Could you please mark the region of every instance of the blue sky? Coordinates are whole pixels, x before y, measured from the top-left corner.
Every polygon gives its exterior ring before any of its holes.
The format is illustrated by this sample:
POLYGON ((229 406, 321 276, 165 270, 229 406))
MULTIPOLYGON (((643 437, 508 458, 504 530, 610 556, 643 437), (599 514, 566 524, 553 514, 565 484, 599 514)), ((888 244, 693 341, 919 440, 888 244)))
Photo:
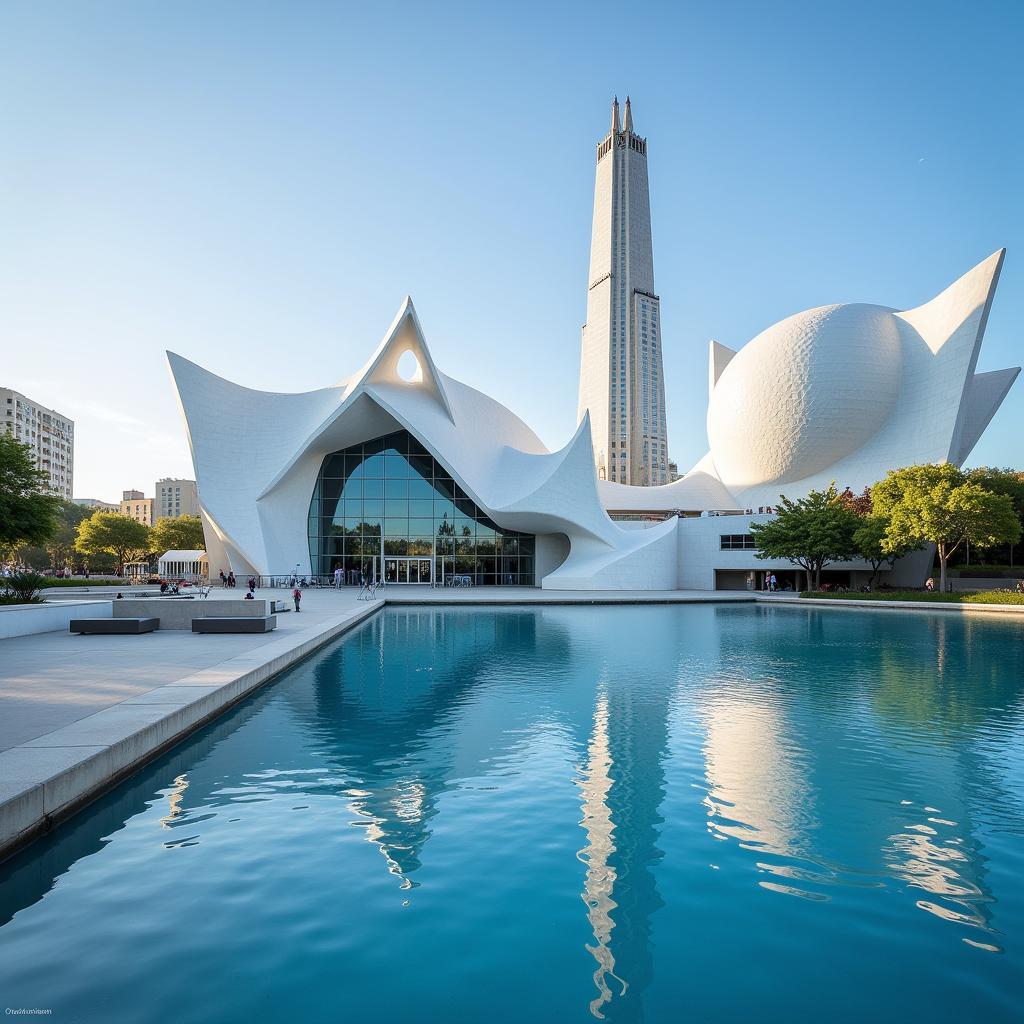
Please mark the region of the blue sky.
MULTIPOLYGON (((670 450, 684 470, 704 454, 707 340, 738 347, 783 316, 829 302, 864 301, 905 308, 921 304, 1002 245, 1009 249, 979 369, 1021 364, 1024 350, 1024 61, 1024 5, 1014 2, 577 4, 47 3, 6 1, 0 17, 0 381, 73 416, 77 421, 76 495, 110 498, 166 475, 191 475, 191 464, 162 353, 169 348, 253 388, 302 391, 344 378, 365 362, 407 293, 412 294, 435 358, 444 371, 492 394, 526 419, 551 448, 565 444, 575 425, 580 323, 584 319, 595 144, 606 130, 611 95, 632 95, 636 129, 648 137, 657 287, 661 299, 670 450)), ((1024 466, 1024 383, 1019 381, 970 461, 1024 466)))

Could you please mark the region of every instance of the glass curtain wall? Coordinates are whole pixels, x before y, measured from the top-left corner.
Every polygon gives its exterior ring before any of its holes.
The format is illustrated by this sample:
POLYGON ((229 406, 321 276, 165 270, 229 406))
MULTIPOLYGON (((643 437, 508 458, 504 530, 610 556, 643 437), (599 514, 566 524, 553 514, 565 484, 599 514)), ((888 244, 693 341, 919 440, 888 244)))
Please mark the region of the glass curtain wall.
POLYGON ((329 576, 340 566, 347 582, 357 581, 360 574, 396 582, 451 582, 456 576, 475 585, 534 585, 534 536, 501 529, 483 513, 416 439, 404 430, 326 456, 318 476, 309 510, 309 540, 313 574, 329 576))

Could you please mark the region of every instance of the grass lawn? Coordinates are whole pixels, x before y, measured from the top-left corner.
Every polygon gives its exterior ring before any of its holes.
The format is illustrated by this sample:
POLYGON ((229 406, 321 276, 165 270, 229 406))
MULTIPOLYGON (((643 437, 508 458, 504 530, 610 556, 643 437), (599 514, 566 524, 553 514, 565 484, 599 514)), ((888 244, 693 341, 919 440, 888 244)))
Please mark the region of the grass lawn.
POLYGON ((1024 605, 1024 594, 1013 591, 996 590, 992 591, 953 593, 947 593, 920 591, 875 591, 868 593, 815 592, 807 591, 801 592, 801 597, 807 598, 845 600, 914 601, 944 603, 1007 604, 1024 605))

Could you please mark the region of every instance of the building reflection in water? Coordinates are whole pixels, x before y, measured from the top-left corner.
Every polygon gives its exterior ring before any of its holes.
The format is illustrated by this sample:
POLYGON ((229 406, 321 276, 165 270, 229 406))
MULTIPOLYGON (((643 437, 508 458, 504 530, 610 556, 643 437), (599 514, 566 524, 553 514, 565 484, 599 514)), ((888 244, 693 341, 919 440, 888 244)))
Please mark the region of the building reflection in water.
POLYGON ((161 826, 165 828, 172 827, 173 822, 184 810, 183 803, 186 791, 189 786, 187 775, 183 773, 175 777, 167 795, 168 808, 166 814, 161 820, 161 826))
POLYGON ((706 734, 704 750, 707 793, 703 800, 708 813, 708 831, 717 839, 734 839, 749 848, 788 857, 800 855, 813 812, 814 801, 800 756, 789 747, 785 710, 753 693, 742 695, 728 690, 712 698, 704 713, 706 734))
MULTIPOLYGON (((663 903, 657 887, 667 760, 705 791, 675 794, 693 812, 692 831, 675 842, 706 842, 705 825, 717 852, 735 851, 731 871, 757 865, 756 883, 777 892, 825 900, 831 885, 888 890, 884 897, 907 902, 914 922, 948 931, 958 926, 966 943, 997 951, 995 908, 986 844, 991 823, 1020 820, 1004 777, 1024 688, 1024 655, 1010 645, 996 658, 968 620, 953 616, 862 618, 830 609, 820 614, 776 608, 754 618, 747 609, 723 606, 710 627, 674 637, 690 674, 670 679, 644 652, 662 649, 677 613, 649 608, 630 625, 629 643, 610 651, 604 620, 581 621, 581 610, 533 609, 519 613, 390 609, 306 663, 305 676, 262 692, 170 753, 4 867, 13 884, 0 889, 0 923, 45 895, 70 865, 116 841, 120 826, 155 807, 162 827, 199 835, 191 826, 279 793, 335 798, 339 830, 356 823, 384 857, 391 897, 430 875, 420 868, 445 794, 471 780, 515 771, 515 744, 533 729, 556 721, 571 739, 563 766, 578 766, 579 840, 572 811, 560 820, 581 863, 558 854, 579 879, 584 912, 568 889, 577 936, 570 954, 586 965, 581 990, 571 993, 581 1012, 603 1019, 643 1021, 653 976, 652 919, 663 903), (690 766, 679 742, 669 742, 669 715, 704 761, 690 766)), ((821 913, 843 913, 839 899, 821 913)))
MULTIPOLYGON (((1014 658, 996 657, 970 635, 978 623, 946 616, 857 619, 835 612, 796 614, 788 610, 770 615, 772 664, 757 678, 736 679, 726 672, 703 694, 705 783, 709 833, 750 851, 762 876, 756 884, 773 891, 825 902, 833 886, 886 889, 910 895, 920 910, 969 929, 963 941, 994 951, 993 897, 981 821, 985 811, 1007 800, 1000 762, 1005 756, 1005 730, 993 727, 1019 703, 1024 683, 1014 658), (822 654, 813 665, 787 655, 787 649, 813 642, 822 654)), ((762 642, 756 634, 747 640, 755 646, 762 642)))
POLYGON ((518 733, 532 726, 538 712, 531 701, 518 701, 514 685, 501 717, 492 716, 478 698, 495 686, 506 685, 508 660, 514 660, 525 679, 555 675, 569 660, 569 634, 557 616, 546 616, 543 610, 523 609, 497 616, 484 607, 453 610, 411 607, 396 609, 374 619, 315 664, 311 706, 297 707, 317 736, 320 752, 336 777, 344 781, 341 792, 354 816, 352 821, 378 849, 402 890, 414 890, 442 795, 487 763, 502 758, 514 746, 518 733))
POLYGON ((582 897, 595 942, 585 947, 597 963, 593 976, 596 992, 588 1007, 595 1017, 631 1021, 645 1020, 643 997, 653 977, 653 955, 650 939, 652 915, 663 905, 653 873, 664 855, 656 843, 663 820, 659 811, 665 792, 664 760, 668 749, 668 693, 641 689, 630 676, 618 685, 601 685, 579 784, 582 800, 582 821, 587 843, 577 856, 587 866, 582 897))
POLYGON ((586 947, 598 964, 593 976, 598 995, 590 1002, 590 1010, 596 1017, 603 1017, 601 1007, 612 998, 609 979, 617 983, 622 995, 629 985, 615 974, 615 963, 610 940, 615 924, 612 914, 617 905, 612 897, 616 876, 611 857, 615 850, 613 840, 614 826, 608 801, 612 786, 611 763, 608 740, 608 702, 606 696, 600 696, 594 716, 593 731, 587 749, 587 759, 579 785, 583 798, 583 825, 588 843, 577 856, 587 867, 582 897, 587 907, 587 914, 596 943, 586 947))

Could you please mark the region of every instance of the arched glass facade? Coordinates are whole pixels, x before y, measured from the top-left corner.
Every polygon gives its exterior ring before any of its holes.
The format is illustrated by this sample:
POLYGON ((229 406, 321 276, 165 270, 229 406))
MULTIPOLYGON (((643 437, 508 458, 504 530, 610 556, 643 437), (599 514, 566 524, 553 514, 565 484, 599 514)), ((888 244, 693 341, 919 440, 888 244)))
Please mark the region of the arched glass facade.
POLYGON ((473 502, 417 440, 404 430, 326 456, 320 469, 309 510, 309 541, 313 573, 329 577, 340 566, 347 582, 355 582, 361 574, 400 583, 458 582, 479 585, 534 585, 534 536, 500 529, 473 502))

